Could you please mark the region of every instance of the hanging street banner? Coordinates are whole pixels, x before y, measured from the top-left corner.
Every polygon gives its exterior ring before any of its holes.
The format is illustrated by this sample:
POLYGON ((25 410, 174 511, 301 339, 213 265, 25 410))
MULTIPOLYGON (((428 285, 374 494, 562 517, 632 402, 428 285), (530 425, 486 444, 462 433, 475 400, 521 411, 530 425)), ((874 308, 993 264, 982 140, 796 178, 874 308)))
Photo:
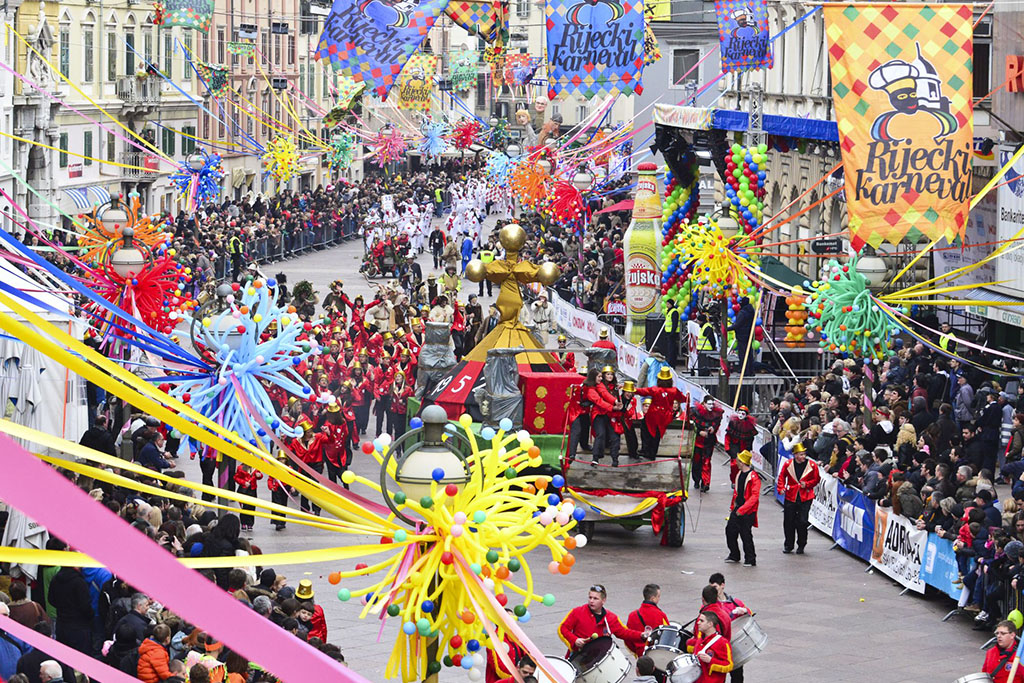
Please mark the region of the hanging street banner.
POLYGON ((715 4, 720 40, 721 68, 723 72, 746 71, 763 68, 767 69, 772 67, 773 61, 768 23, 767 9, 765 0, 716 0, 715 4))
POLYGON ((226 48, 228 53, 246 56, 252 56, 255 51, 255 43, 242 41, 230 41, 226 43, 226 48))
POLYGON ((477 35, 483 38, 485 42, 490 43, 503 41, 508 33, 508 21, 507 2, 478 2, 470 0, 452 0, 448 5, 446 11, 447 16, 472 35, 477 35))
POLYGON ((196 69, 201 79, 205 82, 211 93, 216 98, 220 98, 229 93, 229 88, 227 76, 228 71, 225 66, 203 62, 196 62, 196 69))
POLYGON ((642 93, 642 73, 644 65, 644 0, 627 0, 546 0, 549 99, 576 94, 588 99, 616 92, 628 95, 642 93))
POLYGON ((845 170, 845 189, 853 250, 866 243, 876 247, 884 241, 896 244, 903 240, 917 241, 924 234, 929 240, 963 238, 968 218, 972 175, 972 6, 963 4, 922 5, 918 4, 824 5, 836 115, 845 170))
POLYGON ((379 0, 335 0, 319 41, 316 55, 317 59, 329 60, 333 68, 356 81, 366 81, 381 98, 386 98, 406 62, 424 40, 437 18, 448 4, 448 0, 414 0, 393 4, 379 0))
POLYGON ((190 28, 205 33, 209 31, 214 11, 214 0, 158 0, 154 5, 154 23, 168 28, 176 26, 186 28, 190 28))
POLYGON ((399 96, 398 105, 400 109, 426 111, 430 109, 433 86, 433 81, 437 66, 437 56, 432 54, 416 54, 411 57, 403 69, 399 78, 398 92, 399 96))
POLYGON ((922 562, 925 552, 929 532, 917 529, 911 521, 881 506, 875 506, 875 532, 870 564, 903 586, 924 594, 925 583, 921 576, 922 562))
POLYGON ((478 56, 477 51, 469 49, 451 51, 449 59, 449 67, 452 89, 457 92, 467 92, 475 86, 477 80, 478 56))

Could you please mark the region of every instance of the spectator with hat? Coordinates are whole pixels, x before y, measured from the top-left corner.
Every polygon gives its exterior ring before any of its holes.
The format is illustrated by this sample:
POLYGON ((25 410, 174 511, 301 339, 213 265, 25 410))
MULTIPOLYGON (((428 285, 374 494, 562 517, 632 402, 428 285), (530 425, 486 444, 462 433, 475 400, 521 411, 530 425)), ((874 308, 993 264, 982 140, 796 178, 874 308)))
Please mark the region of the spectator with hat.
POLYGON ((298 617, 308 626, 308 638, 319 638, 322 642, 327 642, 327 627, 323 608, 314 602, 315 594, 313 588, 312 581, 308 579, 301 579, 295 594, 295 598, 300 601, 299 610, 300 615, 304 611, 310 615, 307 620, 303 616, 298 617))

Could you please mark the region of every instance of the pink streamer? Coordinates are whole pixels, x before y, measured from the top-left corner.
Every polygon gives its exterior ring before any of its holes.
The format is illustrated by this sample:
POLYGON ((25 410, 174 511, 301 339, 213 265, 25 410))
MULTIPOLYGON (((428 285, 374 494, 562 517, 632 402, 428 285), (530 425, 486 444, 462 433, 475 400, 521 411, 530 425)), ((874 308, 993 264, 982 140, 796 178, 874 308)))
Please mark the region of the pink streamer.
POLYGON ((89 679, 106 683, 140 683, 137 679, 125 673, 53 639, 47 637, 15 621, 7 616, 0 616, 0 628, 69 667, 86 675, 89 679))
POLYGON ((179 561, 90 497, 52 468, 38 460, 8 436, 0 434, 0 450, 4 455, 5 471, 0 480, 0 498, 45 526, 72 546, 100 562, 130 584, 167 605, 177 614, 213 633, 230 647, 286 681, 337 681, 345 683, 368 683, 367 679, 337 663, 299 639, 291 637, 195 572, 181 565, 179 561))

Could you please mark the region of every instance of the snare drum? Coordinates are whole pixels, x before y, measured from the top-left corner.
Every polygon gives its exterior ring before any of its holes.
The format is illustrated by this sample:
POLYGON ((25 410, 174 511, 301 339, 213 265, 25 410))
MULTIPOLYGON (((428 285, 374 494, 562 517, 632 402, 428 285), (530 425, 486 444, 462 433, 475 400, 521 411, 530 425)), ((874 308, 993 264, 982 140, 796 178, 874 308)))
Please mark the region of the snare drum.
POLYGON ((676 658, 685 653, 685 641, 690 637, 678 623, 671 623, 659 627, 653 630, 648 638, 648 644, 643 654, 653 659, 656 669, 662 671, 667 671, 668 664, 676 658))
POLYGON ((673 659, 667 666, 667 683, 693 683, 699 679, 702 673, 700 663, 696 656, 691 654, 684 654, 673 659))
POLYGON ((730 644, 732 649, 734 668, 742 667, 756 655, 765 649, 767 642, 767 636, 751 615, 747 614, 732 621, 732 639, 730 644))
POLYGON ((993 680, 989 674, 980 672, 978 673, 972 673, 957 679, 953 683, 991 683, 993 680))
MULTIPOLYGON (((561 657, 547 655, 546 659, 551 668, 561 676, 565 683, 574 683, 578 674, 576 667, 567 660, 561 657)), ((538 667, 534 675, 537 679, 539 683, 555 683, 554 679, 545 673, 538 667)))
POLYGON ((602 636, 591 640, 570 657, 570 662, 578 672, 576 683, 619 683, 627 677, 631 669, 629 661, 610 636, 602 636))

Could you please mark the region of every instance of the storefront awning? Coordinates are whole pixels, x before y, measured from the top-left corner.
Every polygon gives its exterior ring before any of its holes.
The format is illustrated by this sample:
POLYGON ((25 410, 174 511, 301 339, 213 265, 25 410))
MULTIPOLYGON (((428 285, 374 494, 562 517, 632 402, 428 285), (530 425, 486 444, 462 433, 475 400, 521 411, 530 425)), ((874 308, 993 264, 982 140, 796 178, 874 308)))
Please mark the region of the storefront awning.
POLYGON ((982 317, 1018 327, 1024 327, 1024 301, 1016 298, 983 288, 974 288, 956 293, 958 298, 969 301, 990 301, 994 304, 989 306, 983 305, 969 304, 965 307, 967 312, 982 317))
POLYGON ((111 197, 110 193, 106 188, 98 186, 85 186, 74 188, 63 188, 64 193, 73 203, 78 210, 85 210, 89 209, 93 206, 94 202, 102 204, 110 201, 111 197))

